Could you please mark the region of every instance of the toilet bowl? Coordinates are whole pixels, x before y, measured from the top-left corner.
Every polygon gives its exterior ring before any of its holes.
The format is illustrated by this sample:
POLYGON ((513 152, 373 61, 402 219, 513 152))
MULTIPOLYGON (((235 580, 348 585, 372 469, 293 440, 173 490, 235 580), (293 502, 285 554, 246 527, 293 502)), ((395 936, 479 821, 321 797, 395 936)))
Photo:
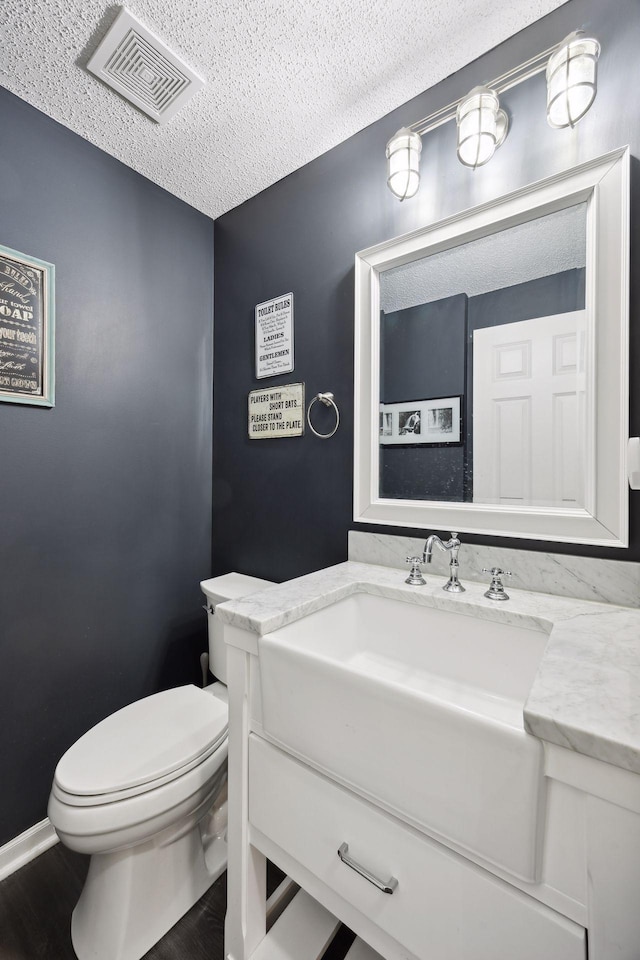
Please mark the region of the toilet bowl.
POLYGON ((226 867, 226 773, 228 712, 223 634, 215 620, 216 603, 263 589, 269 582, 233 573, 201 583, 208 601, 210 658, 218 671, 218 681, 201 690, 191 685, 164 691, 128 705, 94 726, 68 749, 57 765, 47 813, 61 841, 71 849, 91 855, 87 879, 72 918, 72 943, 80 960, 138 960, 189 910, 226 867))

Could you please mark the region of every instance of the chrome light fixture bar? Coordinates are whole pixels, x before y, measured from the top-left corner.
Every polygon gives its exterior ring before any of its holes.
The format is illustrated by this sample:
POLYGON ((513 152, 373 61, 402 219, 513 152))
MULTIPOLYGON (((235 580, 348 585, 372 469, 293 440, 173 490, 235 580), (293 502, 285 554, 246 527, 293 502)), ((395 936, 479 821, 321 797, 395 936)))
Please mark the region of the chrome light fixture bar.
POLYGON ((584 36, 582 31, 575 31, 560 43, 547 49, 482 86, 474 88, 470 93, 397 132, 389 141, 386 148, 388 186, 399 200, 408 199, 417 193, 420 178, 419 165, 422 136, 456 118, 458 128, 457 147, 458 157, 462 163, 475 169, 488 161, 505 138, 508 130, 508 117, 499 104, 499 95, 540 73, 547 72, 547 120, 555 128, 572 127, 586 114, 597 94, 597 65, 600 49, 599 41, 584 36))

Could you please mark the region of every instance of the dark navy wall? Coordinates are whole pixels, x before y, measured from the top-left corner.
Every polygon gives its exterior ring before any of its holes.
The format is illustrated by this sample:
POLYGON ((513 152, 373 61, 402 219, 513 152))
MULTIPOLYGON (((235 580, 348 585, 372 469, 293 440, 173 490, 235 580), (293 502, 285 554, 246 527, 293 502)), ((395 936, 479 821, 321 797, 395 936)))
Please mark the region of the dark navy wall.
POLYGON ((584 268, 576 268, 474 296, 469 299, 469 340, 473 340, 473 331, 491 326, 521 321, 584 309, 585 305, 585 282, 586 272, 584 268))
MULTIPOLYGON (((449 78, 216 221, 214 480, 213 570, 220 573, 234 569, 281 581, 346 559, 349 528, 388 533, 423 532, 352 524, 354 254, 361 249, 435 221, 629 143, 633 155, 640 158, 640 115, 631 92, 640 88, 640 6, 636 0, 619 0, 613 5, 596 0, 570 0, 556 11, 449 78), (473 172, 456 161, 456 125, 448 123, 425 137, 420 194, 400 204, 386 188, 384 144, 398 128, 425 116, 552 45, 582 25, 600 39, 599 92, 592 109, 574 130, 553 131, 545 120, 545 80, 542 74, 511 90, 501 98, 511 120, 509 136, 488 165, 473 172), (322 442, 309 433, 301 439, 247 440, 247 393, 258 386, 253 369, 254 305, 291 290, 295 297, 296 368, 293 375, 260 381, 260 385, 305 381, 309 398, 319 391, 333 391, 341 412, 341 427, 334 439, 322 442)), ((628 551, 465 536, 467 540, 640 561, 640 493, 631 499, 631 545, 628 551)), ((631 312, 631 371, 640 366, 640 332, 638 326, 638 271, 632 271, 631 312)), ((640 433, 640 383, 631 376, 631 431, 640 433)), ((634 190, 632 264, 637 259, 638 190, 634 190)))
POLYGON ((451 396, 464 393, 464 380, 467 294, 461 294, 391 312, 383 315, 381 341, 381 401, 391 403, 451 396))
POLYGON ((0 845, 43 818, 57 757, 89 726, 126 703, 159 689, 198 679, 198 654, 207 642, 198 581, 209 574, 211 499, 211 396, 213 224, 208 219, 13 96, 0 89, 0 244, 56 264, 56 407, 50 410, 0 402, 0 770, 0 845))
MULTIPOLYGON (((466 399, 467 310, 468 298, 464 293, 389 313, 381 317, 381 402, 389 403, 460 396, 463 431, 467 420, 466 399)), ((380 495, 385 498, 426 499, 449 501, 464 501, 465 455, 464 444, 447 445, 381 445, 379 462, 380 478, 380 495)))

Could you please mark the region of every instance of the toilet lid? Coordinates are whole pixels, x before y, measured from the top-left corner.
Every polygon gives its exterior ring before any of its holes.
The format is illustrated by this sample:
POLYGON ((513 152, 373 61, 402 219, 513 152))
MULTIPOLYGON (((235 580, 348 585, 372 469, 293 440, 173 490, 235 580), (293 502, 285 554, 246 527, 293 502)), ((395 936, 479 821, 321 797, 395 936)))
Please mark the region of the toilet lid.
POLYGON ((56 768, 55 783, 68 794, 79 796, 106 795, 139 786, 160 779, 166 782, 179 774, 185 766, 194 766, 199 758, 206 759, 226 737, 228 721, 227 703, 192 685, 158 693, 122 708, 89 730, 63 755, 56 768))

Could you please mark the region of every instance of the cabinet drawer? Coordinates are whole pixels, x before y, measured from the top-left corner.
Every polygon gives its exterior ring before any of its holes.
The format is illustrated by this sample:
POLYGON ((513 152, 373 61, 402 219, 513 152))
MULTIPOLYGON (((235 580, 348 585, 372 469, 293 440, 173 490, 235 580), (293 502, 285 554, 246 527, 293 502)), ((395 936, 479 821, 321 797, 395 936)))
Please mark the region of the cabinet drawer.
POLYGON ((251 824, 407 949, 426 960, 574 960, 586 959, 586 941, 584 929, 432 840, 405 825, 252 734, 249 755, 249 819, 251 824), (350 856, 383 881, 395 876, 399 884, 391 895, 383 893, 339 859, 337 850, 346 841, 350 856))

